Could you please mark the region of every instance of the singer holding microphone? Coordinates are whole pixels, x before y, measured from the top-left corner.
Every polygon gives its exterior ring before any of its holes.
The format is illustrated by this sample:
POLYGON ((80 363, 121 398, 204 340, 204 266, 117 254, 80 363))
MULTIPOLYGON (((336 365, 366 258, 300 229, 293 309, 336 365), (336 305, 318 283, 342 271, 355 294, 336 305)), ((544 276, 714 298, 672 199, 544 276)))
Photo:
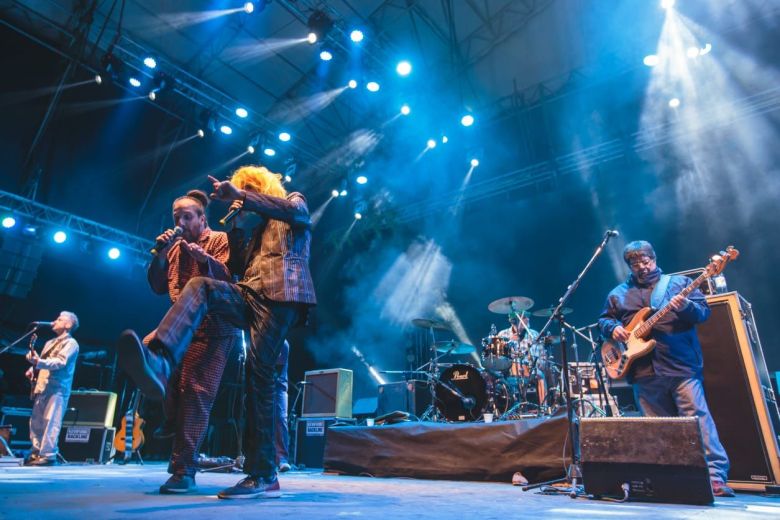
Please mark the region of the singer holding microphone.
POLYGON ((27 465, 38 466, 57 465, 58 447, 58 440, 64 415, 70 395, 79 348, 78 342, 70 335, 78 328, 79 322, 77 317, 73 312, 62 311, 56 320, 50 324, 41 322, 35 324, 39 327, 51 327, 57 337, 46 342, 39 356, 36 352, 27 353, 27 360, 32 365, 25 374, 31 381, 37 377, 33 391, 34 402, 30 420, 30 434, 32 449, 27 465))
POLYGON ((119 364, 139 386, 153 392, 164 393, 170 369, 179 365, 186 353, 190 339, 206 315, 221 316, 237 327, 250 329, 247 356, 244 442, 245 458, 243 469, 247 476, 235 485, 221 491, 218 498, 275 498, 281 495, 276 466, 274 440, 274 398, 275 364, 289 329, 294 325, 305 323, 308 309, 317 303, 309 268, 311 222, 305 198, 298 192, 287 193, 282 184, 280 175, 258 166, 245 166, 237 170, 228 182, 209 177, 213 187, 212 198, 229 201, 240 201, 242 225, 251 231, 238 251, 244 266, 242 278, 235 284, 204 277, 195 277, 186 284, 179 298, 160 323, 147 348, 120 343, 119 364))
MULTIPOLYGON (((172 476, 160 488, 161 493, 166 494, 194 492, 198 452, 206 432, 210 412, 214 402, 229 354, 236 340, 237 330, 220 316, 208 316, 195 331, 181 365, 172 374, 165 393, 164 406, 166 421, 153 435, 158 438, 174 437, 169 469, 172 476)), ((204 191, 192 190, 185 195, 174 200, 172 210, 174 229, 168 229, 157 237, 152 260, 147 273, 150 286, 155 293, 168 295, 173 304, 178 300, 185 285, 194 277, 202 276, 217 280, 229 281, 230 277, 226 265, 229 253, 227 233, 210 230, 205 211, 210 200, 204 191)), ((132 330, 123 332, 120 342, 138 345, 138 338, 132 330)), ((138 386, 150 397, 163 397, 146 392, 144 386, 138 386)), ((153 331, 143 341, 146 345, 153 336, 153 331)))

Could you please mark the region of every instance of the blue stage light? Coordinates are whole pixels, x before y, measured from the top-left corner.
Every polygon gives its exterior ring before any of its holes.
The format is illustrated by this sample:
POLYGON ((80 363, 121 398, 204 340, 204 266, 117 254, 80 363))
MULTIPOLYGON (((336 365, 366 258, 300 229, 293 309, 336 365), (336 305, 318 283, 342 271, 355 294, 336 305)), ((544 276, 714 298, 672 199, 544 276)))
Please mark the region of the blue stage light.
POLYGON ((149 68, 152 69, 156 68, 157 64, 156 60, 154 57, 148 56, 150 57, 146 57, 143 61, 144 65, 149 68))
POLYGON ((353 80, 349 80, 348 85, 349 88, 354 89, 358 86, 356 85, 358 85, 356 80, 352 79, 353 80))
POLYGON ((117 259, 121 256, 121 252, 118 248, 114 247, 113 247, 109 249, 107 253, 108 257, 112 260, 116 260, 117 259))
POLYGON ((405 116, 410 114, 411 110, 409 106, 410 105, 405 104, 403 106, 402 104, 401 111, 400 109, 401 114, 405 116))
POLYGON ((313 44, 317 42, 318 38, 317 34, 314 32, 310 32, 307 37, 307 41, 311 44, 313 44))
POLYGON ((292 177, 289 175, 285 175, 284 179, 286 183, 290 183, 292 181, 292 177))
POLYGON ((248 117, 248 112, 245 108, 241 107, 237 108, 236 107, 235 114, 239 117, 244 118, 248 117))
POLYGON ((346 189, 342 189, 340 193, 338 194, 342 197, 348 196, 347 195, 348 193, 346 189))
POLYGON ((2 227, 7 229, 11 228, 15 226, 16 222, 15 218, 11 216, 6 216, 6 217, 2 219, 2 227))
POLYGON ((278 139, 283 142, 289 142, 291 139, 291 135, 287 132, 280 132, 278 135, 278 139))
POLYGON ((398 63, 396 67, 397 73, 402 76, 408 76, 412 71, 412 66, 410 62, 403 60, 398 63))
POLYGON ((469 127, 473 125, 474 123, 474 118, 471 114, 467 114, 461 117, 461 124, 465 127, 469 127))
POLYGON ((356 180, 357 183, 362 185, 367 183, 367 177, 363 175, 361 175, 357 177, 356 180))
POLYGON ((248 153, 250 154, 254 154, 255 152, 256 151, 254 146, 252 145, 248 145, 247 150, 248 153))
POLYGON ((245 2, 244 6, 244 10, 246 14, 250 14, 254 12, 255 8, 253 2, 245 2))
POLYGON ((268 147, 270 148, 265 148, 263 152, 266 156, 272 157, 276 155, 276 153, 275 149, 268 147))
POLYGON ((339 191, 334 189, 331 193, 332 197, 337 198, 339 195, 339 191))
POLYGON ((350 37, 351 41, 357 43, 361 42, 364 38, 364 33, 360 30, 356 29, 352 31, 351 30, 350 37))
POLYGON ((226 125, 222 125, 220 128, 220 130, 223 134, 227 135, 231 135, 233 132, 232 128, 230 126, 226 125))
POLYGON ((448 143, 448 137, 446 135, 441 138, 442 145, 448 143))
POLYGON ((327 50, 322 50, 320 53, 320 59, 323 61, 328 61, 332 60, 333 56, 331 52, 327 50))
POLYGON ((53 238, 54 242, 60 244, 64 243, 67 239, 67 234, 63 231, 58 231, 53 234, 53 238))
POLYGON ((654 54, 652 54, 644 57, 643 62, 645 66, 652 67, 658 65, 659 61, 660 61, 658 56, 654 54))
POLYGON ((357 221, 358 220, 362 219, 362 214, 359 212, 355 212, 354 217, 357 221))
POLYGON ((437 144, 436 140, 432 139, 429 139, 427 142, 427 146, 430 150, 431 149, 435 148, 437 144))
POLYGON ((479 160, 475 158, 472 158, 470 162, 470 163, 472 167, 476 167, 479 166, 479 160))
POLYGON ((380 90, 380 86, 378 82, 371 81, 366 84, 366 88, 371 92, 376 92, 380 90))
POLYGON ((140 87, 141 85, 141 81, 134 77, 130 77, 129 80, 128 79, 130 85, 136 88, 140 87))

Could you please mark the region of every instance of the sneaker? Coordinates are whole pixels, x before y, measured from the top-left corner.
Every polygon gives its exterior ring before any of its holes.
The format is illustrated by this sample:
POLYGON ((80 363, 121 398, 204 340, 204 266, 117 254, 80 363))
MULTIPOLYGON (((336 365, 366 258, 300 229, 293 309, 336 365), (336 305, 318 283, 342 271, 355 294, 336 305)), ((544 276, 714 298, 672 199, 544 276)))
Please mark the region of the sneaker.
POLYGON ((224 489, 218 493, 218 498, 223 499, 271 498, 280 498, 281 492, 279 482, 276 477, 271 477, 267 478, 248 476, 240 481, 235 485, 229 488, 224 489))
POLYGON ((711 483, 714 497, 735 497, 736 495, 733 489, 729 487, 726 483, 720 480, 712 480, 711 483))
POLYGON ((128 329, 121 334, 117 344, 118 364, 128 375, 138 387, 144 395, 153 400, 164 400, 168 379, 170 372, 169 363, 162 353, 156 353, 143 345, 134 331, 128 329))
POLYGON ((280 462, 278 469, 278 471, 283 473, 286 472, 290 471, 292 469, 290 464, 288 461, 284 460, 280 462))
POLYGON ((189 493, 197 491, 197 488, 194 477, 186 475, 172 475, 159 489, 160 494, 180 494, 189 493))

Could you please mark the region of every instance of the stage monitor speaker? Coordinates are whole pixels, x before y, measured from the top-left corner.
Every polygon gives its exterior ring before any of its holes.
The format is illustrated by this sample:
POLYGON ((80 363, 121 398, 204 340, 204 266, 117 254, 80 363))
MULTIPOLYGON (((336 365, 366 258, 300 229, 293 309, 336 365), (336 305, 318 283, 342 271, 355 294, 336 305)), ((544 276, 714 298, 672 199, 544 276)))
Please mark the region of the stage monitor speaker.
POLYGON ((624 494, 622 486, 628 485, 628 499, 662 502, 697 504, 710 504, 714 501, 697 418, 691 417, 672 418, 658 417, 635 417, 631 418, 581 418, 580 423, 580 444, 583 479, 586 493, 598 496, 616 496, 622 498, 624 494))
POLYGON ((116 406, 117 394, 112 392, 94 391, 75 391, 71 393, 63 420, 63 425, 97 426, 107 428, 113 427, 114 418, 116 406))
POLYGON ((83 462, 104 464, 108 462, 114 450, 113 445, 115 429, 111 428, 78 425, 80 426, 63 426, 59 440, 59 451, 68 462, 83 462))
POLYGON ((431 394, 426 382, 417 380, 409 380, 384 384, 378 386, 378 397, 377 416, 385 415, 394 411, 403 411, 415 416, 420 417, 431 403, 431 394))
POLYGON ((734 489, 763 491, 766 485, 780 484, 780 453, 777 436, 780 432, 780 415, 758 335, 750 304, 735 292, 706 297, 712 312, 710 318, 697 327, 704 358, 704 385, 706 397, 722 443, 730 459, 729 483, 734 489))
POLYGON ((303 393, 302 413, 300 417, 329 417, 352 418, 352 390, 353 374, 351 370, 337 368, 333 369, 310 371, 305 372, 305 383, 303 393))

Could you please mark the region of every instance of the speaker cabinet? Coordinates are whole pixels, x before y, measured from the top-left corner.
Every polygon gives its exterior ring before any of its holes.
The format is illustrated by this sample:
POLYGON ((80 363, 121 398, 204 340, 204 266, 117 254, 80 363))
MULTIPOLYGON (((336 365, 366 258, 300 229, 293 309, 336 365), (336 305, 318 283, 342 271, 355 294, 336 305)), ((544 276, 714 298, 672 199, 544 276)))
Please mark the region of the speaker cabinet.
POLYGON ((780 416, 762 350, 750 304, 735 292, 706 297, 712 312, 709 319, 697 327, 704 358, 704 386, 708 404, 719 434, 730 460, 729 483, 734 489, 763 491, 766 485, 777 485, 780 481, 780 454, 777 437, 780 432, 780 416))
POLYGON ((61 454, 68 462, 85 462, 99 464, 106 464, 113 453, 113 444, 115 432, 114 428, 87 426, 65 426, 61 429, 58 448, 61 454))
POLYGON ((2 407, 0 410, 0 425, 8 426, 10 435, 9 446, 13 449, 29 449, 31 445, 29 426, 32 408, 2 407))
POLYGON ((353 374, 351 370, 338 368, 305 372, 304 377, 305 381, 301 417, 329 417, 352 418, 352 392, 353 374))
POLYGON ((377 417, 394 411, 403 411, 415 416, 420 417, 431 403, 431 393, 425 381, 411 380, 398 382, 389 383, 378 386, 378 396, 377 417))
POLYGON ((355 421, 351 419, 344 420, 332 418, 302 418, 298 420, 296 425, 295 446, 295 458, 294 463, 297 465, 302 465, 308 468, 322 468, 326 438, 328 429, 335 424, 344 425, 354 425, 355 421))
POLYGON ((710 504, 714 501, 697 418, 691 417, 667 418, 663 417, 580 418, 580 444, 583 480, 586 493, 598 496, 623 496, 622 486, 627 485, 629 498, 635 500, 696 504, 710 504))
POLYGON ((63 425, 71 425, 92 426, 110 428, 113 424, 116 406, 117 394, 112 392, 94 391, 75 391, 71 393, 63 420, 63 425))

